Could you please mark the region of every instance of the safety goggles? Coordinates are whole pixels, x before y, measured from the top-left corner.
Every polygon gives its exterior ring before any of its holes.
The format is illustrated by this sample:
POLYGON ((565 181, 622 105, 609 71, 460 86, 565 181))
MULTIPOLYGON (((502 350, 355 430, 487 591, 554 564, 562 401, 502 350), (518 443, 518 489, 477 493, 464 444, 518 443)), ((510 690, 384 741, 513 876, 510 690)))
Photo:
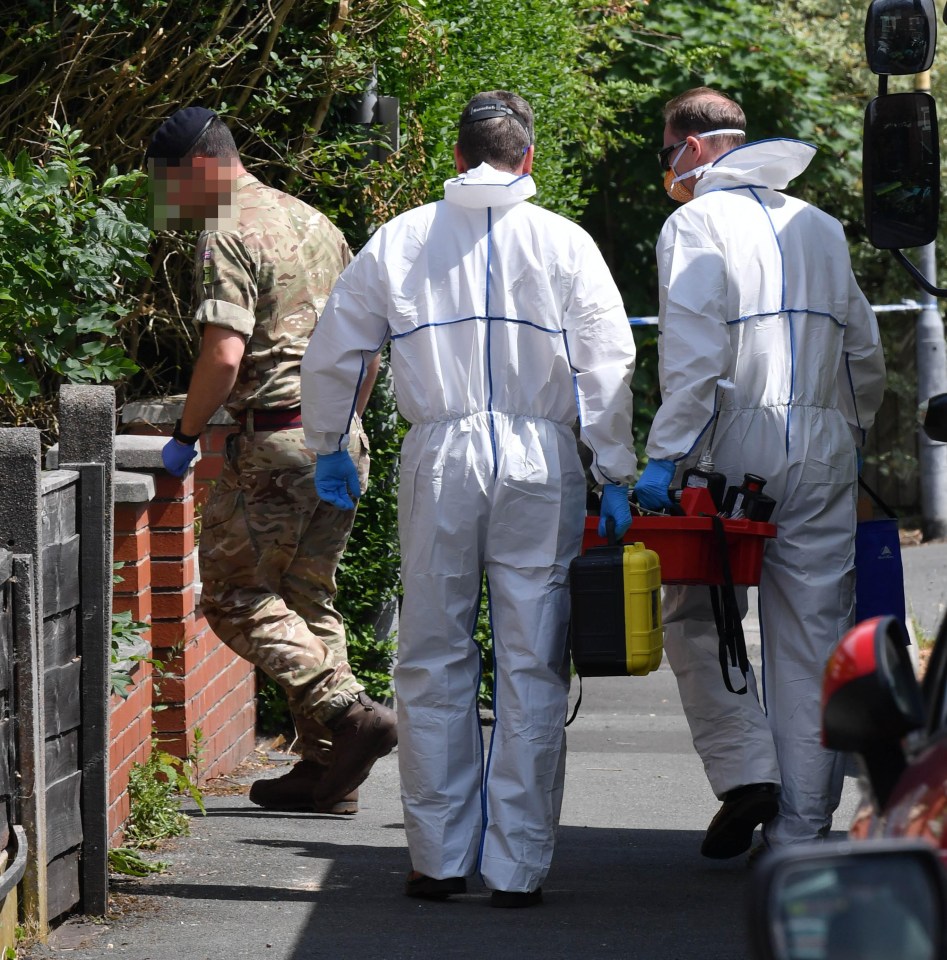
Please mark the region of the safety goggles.
POLYGON ((670 170, 671 155, 675 150, 687 143, 686 139, 669 145, 661 149, 657 155, 661 170, 666 172, 670 170))
MULTIPOLYGON (((671 170, 671 154, 678 148, 683 146, 688 142, 687 138, 662 148, 658 153, 658 159, 662 170, 666 172, 671 170)), ((725 128, 692 134, 697 139, 702 139, 725 135, 745 137, 745 131, 737 128, 725 128)))

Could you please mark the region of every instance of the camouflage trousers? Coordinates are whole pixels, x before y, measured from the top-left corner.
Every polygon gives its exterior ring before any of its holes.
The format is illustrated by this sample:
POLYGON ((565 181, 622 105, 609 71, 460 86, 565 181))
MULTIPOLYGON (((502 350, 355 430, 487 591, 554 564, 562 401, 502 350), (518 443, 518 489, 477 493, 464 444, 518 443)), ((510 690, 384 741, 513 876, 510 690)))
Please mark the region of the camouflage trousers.
MULTIPOLYGON (((235 434, 229 440, 224 469, 203 510, 199 549, 203 612, 213 630, 228 647, 273 678, 286 692, 297 730, 296 747, 304 759, 327 763, 332 738, 324 722, 355 701, 362 688, 348 665, 344 623, 332 603, 336 593, 335 574, 354 523, 355 510, 344 511, 320 500, 314 489, 315 455, 305 447, 302 428, 286 430, 235 434)), ((353 421, 349 450, 358 470, 362 492, 366 488, 369 469, 369 445, 356 417, 353 421)))

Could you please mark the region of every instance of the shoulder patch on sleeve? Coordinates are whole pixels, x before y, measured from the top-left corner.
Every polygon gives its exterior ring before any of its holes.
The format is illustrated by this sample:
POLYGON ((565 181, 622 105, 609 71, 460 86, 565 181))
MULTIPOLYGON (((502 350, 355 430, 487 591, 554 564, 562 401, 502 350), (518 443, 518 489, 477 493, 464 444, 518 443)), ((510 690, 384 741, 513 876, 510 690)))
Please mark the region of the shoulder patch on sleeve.
POLYGON ((202 282, 204 286, 212 286, 216 277, 216 273, 212 250, 208 244, 203 253, 203 271, 202 282))

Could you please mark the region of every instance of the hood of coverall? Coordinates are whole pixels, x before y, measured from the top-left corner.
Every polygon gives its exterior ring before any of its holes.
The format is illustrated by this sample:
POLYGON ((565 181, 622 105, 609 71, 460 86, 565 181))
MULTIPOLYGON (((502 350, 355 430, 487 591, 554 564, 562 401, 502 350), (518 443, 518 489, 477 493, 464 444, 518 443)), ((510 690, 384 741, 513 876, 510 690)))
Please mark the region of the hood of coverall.
POLYGON ((714 163, 698 180, 694 192, 697 197, 712 191, 740 186, 758 186, 780 191, 806 169, 816 153, 816 147, 803 141, 784 138, 779 138, 753 142, 734 148, 717 159, 714 163))
POLYGON ((486 162, 444 183, 445 198, 448 202, 467 208, 480 209, 509 206, 534 196, 536 192, 536 185, 531 175, 526 173, 520 174, 497 170, 486 162))

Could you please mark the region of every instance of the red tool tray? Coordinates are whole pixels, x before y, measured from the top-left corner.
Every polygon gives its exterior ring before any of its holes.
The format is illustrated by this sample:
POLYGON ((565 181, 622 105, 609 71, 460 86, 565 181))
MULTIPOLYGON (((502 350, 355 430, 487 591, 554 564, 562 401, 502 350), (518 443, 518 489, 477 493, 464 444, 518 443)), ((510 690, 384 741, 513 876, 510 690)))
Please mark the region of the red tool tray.
MULTIPOLYGON (((723 578, 720 554, 712 525, 713 504, 708 491, 702 488, 687 488, 682 492, 681 505, 685 515, 634 516, 632 525, 623 537, 623 542, 640 542, 659 555, 661 567, 661 583, 666 584, 723 584, 723 578)), ((732 579, 735 584, 754 585, 759 583, 765 542, 776 535, 776 525, 742 519, 723 519, 723 525, 728 546, 732 579)), ((591 547, 606 545, 607 541, 598 535, 599 518, 590 516, 586 518, 582 552, 591 547)))

